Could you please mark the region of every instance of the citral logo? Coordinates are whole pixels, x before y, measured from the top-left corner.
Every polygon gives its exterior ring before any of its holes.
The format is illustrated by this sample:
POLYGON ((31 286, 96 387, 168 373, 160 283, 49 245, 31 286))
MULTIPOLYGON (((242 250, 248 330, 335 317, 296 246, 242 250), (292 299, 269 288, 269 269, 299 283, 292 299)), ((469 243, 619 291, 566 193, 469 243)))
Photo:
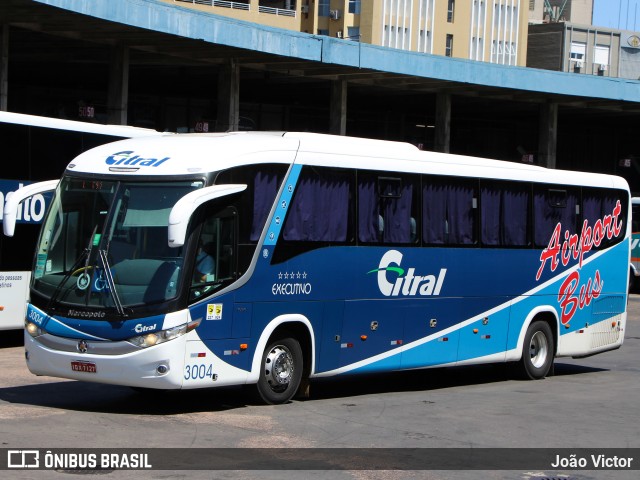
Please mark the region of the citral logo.
POLYGON ((134 154, 134 151, 123 151, 112 154, 105 161, 106 165, 141 166, 146 166, 157 167, 163 163, 170 159, 170 157, 166 157, 161 159, 153 158, 144 158, 134 154))
POLYGON ((401 252, 394 250, 390 250, 384 254, 379 263, 379 267, 368 272, 368 274, 377 272, 377 276, 378 286, 382 294, 386 296, 398 296, 401 294, 405 296, 413 296, 417 295, 426 296, 435 296, 439 295, 448 269, 442 268, 437 276, 432 274, 426 275, 415 275, 415 268, 408 268, 405 275, 405 269, 400 266, 403 256, 401 252), (388 281, 387 272, 394 272, 397 276, 394 281, 388 281))
POLYGON ((142 324, 138 324, 134 327, 134 331, 137 333, 141 333, 151 331, 156 329, 157 324, 149 325, 151 326, 146 326, 142 324))

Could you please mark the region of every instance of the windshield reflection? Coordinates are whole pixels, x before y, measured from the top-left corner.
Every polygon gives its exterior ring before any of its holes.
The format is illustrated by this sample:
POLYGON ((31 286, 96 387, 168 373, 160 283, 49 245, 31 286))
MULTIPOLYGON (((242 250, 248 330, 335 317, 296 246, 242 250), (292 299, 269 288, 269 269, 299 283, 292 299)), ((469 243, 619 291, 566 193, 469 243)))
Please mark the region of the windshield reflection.
POLYGON ((60 183, 40 237, 33 278, 33 289, 49 298, 49 305, 59 303, 71 306, 113 307, 122 315, 125 307, 163 302, 174 298, 179 290, 180 274, 183 263, 183 248, 169 248, 167 240, 167 226, 170 210, 183 195, 203 186, 203 181, 143 182, 125 182, 103 181, 66 177, 60 183))

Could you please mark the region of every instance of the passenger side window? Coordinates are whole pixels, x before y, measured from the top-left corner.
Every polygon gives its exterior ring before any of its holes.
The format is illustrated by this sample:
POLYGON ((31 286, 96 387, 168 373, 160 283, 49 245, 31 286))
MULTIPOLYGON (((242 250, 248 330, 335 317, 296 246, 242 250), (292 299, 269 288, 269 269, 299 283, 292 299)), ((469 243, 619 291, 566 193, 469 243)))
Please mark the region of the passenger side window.
POLYGON ((351 175, 344 171, 311 167, 305 167, 300 176, 283 228, 282 236, 285 241, 310 242, 344 243, 350 241, 351 195, 351 175))
POLYGON ((529 183, 487 181, 481 181, 480 202, 481 241, 483 245, 488 246, 524 247, 529 246, 530 202, 531 188, 529 183))
POLYGON ((477 243, 477 212, 478 184, 477 180, 464 178, 448 177, 424 176, 423 181, 423 242, 428 245, 473 245, 477 243))
POLYGON ((627 196, 626 192, 611 190, 600 190, 584 188, 582 200, 583 216, 583 224, 580 229, 585 229, 585 220, 587 228, 591 230, 585 234, 594 240, 593 249, 600 249, 609 247, 620 241, 623 236, 626 224, 627 200, 627 196), (619 228, 614 228, 613 222, 616 223, 615 227, 621 228, 620 232, 616 237, 613 232, 619 228), (614 220, 614 210, 617 214, 614 220), (599 229, 597 235, 595 229, 599 229), (618 201, 620 205, 617 209, 618 201))
POLYGON ((233 168, 219 173, 214 184, 246 184, 249 188, 234 198, 233 204, 238 212, 238 250, 236 254, 238 264, 237 268, 238 276, 242 275, 249 267, 255 251, 257 243, 262 233, 280 187, 288 168, 288 164, 261 164, 233 168))
POLYGON ((191 284, 192 288, 191 299, 196 298, 210 290, 227 284, 236 279, 237 275, 237 213, 235 208, 229 207, 208 216, 203 222, 198 239, 191 284))
POLYGON ((391 176, 387 174, 380 174, 364 172, 358 172, 358 241, 364 243, 405 244, 413 244, 419 241, 417 223, 419 203, 417 199, 418 191, 418 177, 406 175, 391 176))
POLYGON ((536 247, 547 247, 557 225, 561 223, 561 232, 569 231, 570 235, 577 233, 578 225, 579 206, 578 202, 579 196, 579 190, 574 187, 546 186, 535 186, 534 191, 534 243, 536 247))

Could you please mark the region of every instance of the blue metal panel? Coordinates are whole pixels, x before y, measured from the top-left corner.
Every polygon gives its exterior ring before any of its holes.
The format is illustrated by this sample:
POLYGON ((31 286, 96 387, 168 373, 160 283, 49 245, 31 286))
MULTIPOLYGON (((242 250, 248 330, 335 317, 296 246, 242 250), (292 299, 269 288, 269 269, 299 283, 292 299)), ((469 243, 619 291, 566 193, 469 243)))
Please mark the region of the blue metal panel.
POLYGON ((322 37, 270 27, 168 4, 152 0, 94 0, 87 2, 79 2, 75 0, 35 0, 36 2, 62 8, 108 21, 217 44, 308 60, 321 60, 322 37))
POLYGON ((40 3, 58 7, 109 21, 212 43, 311 61, 470 84, 546 93, 636 102, 640 102, 640 82, 633 80, 558 72, 529 68, 497 65, 488 63, 405 51, 333 38, 279 29, 170 5, 153 0, 93 0, 89 2, 79 2, 75 0, 33 0, 40 3))

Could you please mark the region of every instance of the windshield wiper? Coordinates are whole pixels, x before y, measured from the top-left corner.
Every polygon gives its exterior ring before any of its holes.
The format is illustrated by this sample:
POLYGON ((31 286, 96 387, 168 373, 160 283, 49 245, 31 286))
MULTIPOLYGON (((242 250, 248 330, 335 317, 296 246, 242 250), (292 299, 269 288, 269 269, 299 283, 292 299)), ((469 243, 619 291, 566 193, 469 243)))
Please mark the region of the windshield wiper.
POLYGON ((88 245, 83 250, 70 269, 65 274, 59 283, 51 296, 47 305, 47 309, 50 309, 53 303, 57 298, 67 281, 80 265, 83 259, 86 259, 83 271, 86 272, 90 259, 90 255, 93 239, 97 230, 98 225, 96 224, 89 239, 88 245))
POLYGON ((115 288, 115 285, 107 256, 107 250, 99 250, 99 255, 103 266, 104 272, 105 277, 107 282, 107 288, 111 293, 112 298, 114 302, 115 307, 119 315, 123 317, 125 316, 125 312, 121 302, 115 288))

